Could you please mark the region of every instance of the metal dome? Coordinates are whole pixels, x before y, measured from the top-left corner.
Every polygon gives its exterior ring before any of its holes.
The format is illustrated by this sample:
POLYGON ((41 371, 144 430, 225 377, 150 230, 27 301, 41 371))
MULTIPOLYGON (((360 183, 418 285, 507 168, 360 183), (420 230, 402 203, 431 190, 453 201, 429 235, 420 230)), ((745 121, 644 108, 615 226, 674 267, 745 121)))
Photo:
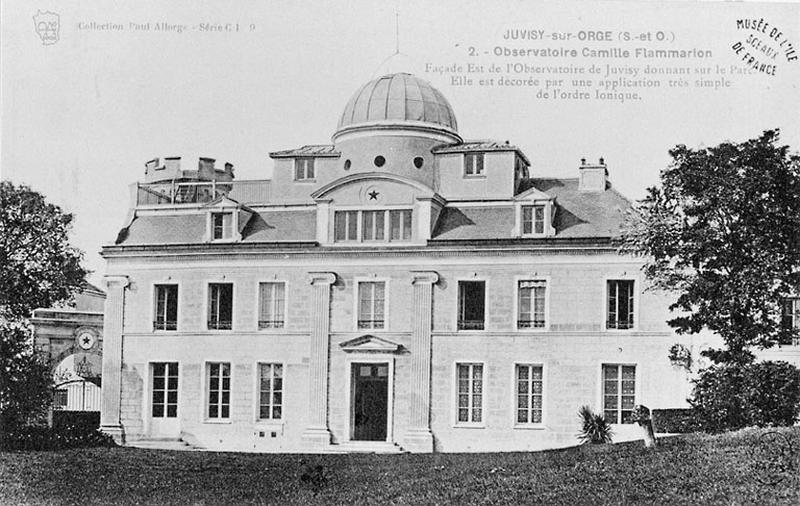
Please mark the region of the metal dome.
POLYGON ((428 82, 407 73, 395 73, 380 77, 365 84, 349 100, 338 123, 337 133, 350 127, 373 124, 380 125, 400 123, 420 124, 425 123, 457 134, 457 124, 455 115, 450 105, 443 95, 428 82))

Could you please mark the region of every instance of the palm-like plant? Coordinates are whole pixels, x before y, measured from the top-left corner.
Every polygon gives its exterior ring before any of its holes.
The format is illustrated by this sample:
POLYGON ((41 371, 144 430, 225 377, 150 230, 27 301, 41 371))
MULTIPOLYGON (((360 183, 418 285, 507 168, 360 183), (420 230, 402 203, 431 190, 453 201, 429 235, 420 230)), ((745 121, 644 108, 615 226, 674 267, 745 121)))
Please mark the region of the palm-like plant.
POLYGON ((582 442, 582 444, 590 443, 595 444, 612 443, 612 431, 611 426, 606 420, 603 415, 593 413, 591 409, 587 406, 582 406, 578 413, 582 423, 582 427, 578 437, 582 442))

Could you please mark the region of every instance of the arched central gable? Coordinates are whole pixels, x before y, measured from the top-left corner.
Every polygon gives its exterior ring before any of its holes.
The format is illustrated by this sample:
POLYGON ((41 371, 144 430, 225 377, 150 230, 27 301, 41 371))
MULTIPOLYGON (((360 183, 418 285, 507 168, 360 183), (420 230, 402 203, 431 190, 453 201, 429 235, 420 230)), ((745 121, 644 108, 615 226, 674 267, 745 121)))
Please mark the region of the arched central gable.
POLYGON ((439 198, 432 189, 423 183, 405 177, 386 173, 371 172, 354 174, 339 179, 315 191, 311 196, 318 201, 328 201, 338 206, 371 206, 412 205, 419 199, 434 199, 439 198))

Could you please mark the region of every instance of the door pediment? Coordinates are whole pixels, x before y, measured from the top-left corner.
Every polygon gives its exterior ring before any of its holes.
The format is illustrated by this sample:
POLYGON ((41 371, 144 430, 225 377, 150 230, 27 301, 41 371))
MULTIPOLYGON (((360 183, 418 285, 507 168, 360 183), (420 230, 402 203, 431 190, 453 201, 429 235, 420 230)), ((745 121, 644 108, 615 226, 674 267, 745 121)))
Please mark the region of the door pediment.
POLYGON ((403 349, 402 345, 391 341, 387 339, 371 335, 364 335, 341 343, 340 344, 341 349, 346 352, 379 353, 400 353, 403 349))

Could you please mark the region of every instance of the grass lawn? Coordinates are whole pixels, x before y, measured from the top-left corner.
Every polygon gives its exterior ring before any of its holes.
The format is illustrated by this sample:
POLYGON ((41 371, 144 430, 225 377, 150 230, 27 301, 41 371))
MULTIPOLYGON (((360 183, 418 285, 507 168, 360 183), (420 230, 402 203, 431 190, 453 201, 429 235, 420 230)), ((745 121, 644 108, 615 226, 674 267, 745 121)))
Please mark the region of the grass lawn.
POLYGON ((783 467, 764 469, 769 457, 778 455, 784 445, 764 444, 766 430, 749 430, 715 436, 697 434, 663 439, 655 452, 644 449, 641 442, 576 448, 536 453, 400 455, 286 455, 166 451, 125 448, 74 450, 55 452, 0 452, 0 504, 229 504, 250 503, 273 504, 655 504, 800 504, 800 428, 778 429, 795 451, 788 460, 782 461, 783 467))

